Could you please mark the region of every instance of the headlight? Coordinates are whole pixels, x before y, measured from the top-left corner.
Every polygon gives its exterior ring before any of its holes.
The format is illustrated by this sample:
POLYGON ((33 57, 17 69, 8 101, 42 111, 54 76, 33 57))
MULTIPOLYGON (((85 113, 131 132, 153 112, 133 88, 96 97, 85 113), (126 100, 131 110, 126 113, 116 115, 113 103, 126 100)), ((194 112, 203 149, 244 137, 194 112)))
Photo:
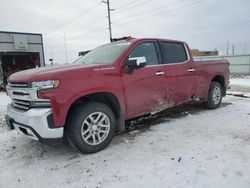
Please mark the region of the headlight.
POLYGON ((32 82, 32 88, 35 88, 39 90, 40 89, 48 89, 55 88, 59 86, 59 80, 46 80, 48 81, 44 81, 32 82))

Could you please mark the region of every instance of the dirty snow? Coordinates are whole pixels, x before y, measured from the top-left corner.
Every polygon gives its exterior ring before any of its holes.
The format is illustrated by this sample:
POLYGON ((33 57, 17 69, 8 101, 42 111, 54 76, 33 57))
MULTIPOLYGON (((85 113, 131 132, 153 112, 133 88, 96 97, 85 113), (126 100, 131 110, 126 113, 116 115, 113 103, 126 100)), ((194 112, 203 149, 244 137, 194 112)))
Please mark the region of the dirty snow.
MULTIPOLYGON (((55 148, 50 147, 24 137, 15 131, 9 131, 5 126, 0 129, 0 187, 7 188, 16 187, 20 188, 33 187, 74 187, 150 187, 228 187, 233 187, 249 188, 250 182, 250 99, 232 96, 228 96, 223 99, 221 107, 215 110, 205 110, 200 104, 193 102, 164 112, 157 118, 150 118, 141 122, 145 126, 133 131, 115 137, 109 146, 104 150, 98 153, 89 155, 80 154, 66 145, 55 148)), ((6 104, 6 95, 0 94, 1 107, 6 104)), ((1 118, 5 111, 1 110, 1 118)))

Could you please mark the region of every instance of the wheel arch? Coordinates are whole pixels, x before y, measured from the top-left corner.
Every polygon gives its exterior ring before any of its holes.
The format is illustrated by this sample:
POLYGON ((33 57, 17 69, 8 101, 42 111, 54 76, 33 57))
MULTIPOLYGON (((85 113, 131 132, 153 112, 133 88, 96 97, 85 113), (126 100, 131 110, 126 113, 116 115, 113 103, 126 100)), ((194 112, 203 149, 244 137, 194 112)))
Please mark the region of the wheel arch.
POLYGON ((118 99, 113 93, 107 92, 95 92, 97 93, 93 93, 82 96, 73 101, 73 103, 71 104, 67 113, 66 119, 66 123, 73 110, 79 104, 84 104, 92 101, 99 102, 103 103, 110 107, 111 109, 114 113, 115 117, 118 121, 117 122, 117 129, 119 130, 123 130, 125 125, 124 124, 123 122, 125 122, 124 116, 121 109, 121 106, 118 99))
POLYGON ((217 75, 213 77, 211 81, 211 84, 213 82, 217 82, 221 85, 223 92, 223 96, 227 95, 226 94, 226 89, 224 76, 220 75, 217 75))

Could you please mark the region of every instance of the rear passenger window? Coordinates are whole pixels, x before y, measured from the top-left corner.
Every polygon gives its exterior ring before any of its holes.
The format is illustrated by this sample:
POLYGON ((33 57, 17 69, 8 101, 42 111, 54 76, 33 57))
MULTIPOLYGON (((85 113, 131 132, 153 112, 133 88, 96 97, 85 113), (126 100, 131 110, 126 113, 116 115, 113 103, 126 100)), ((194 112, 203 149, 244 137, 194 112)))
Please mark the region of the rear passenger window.
POLYGON ((164 60, 164 64, 179 63, 187 61, 188 59, 184 45, 185 44, 180 43, 170 42, 162 42, 160 43, 163 55, 164 60))

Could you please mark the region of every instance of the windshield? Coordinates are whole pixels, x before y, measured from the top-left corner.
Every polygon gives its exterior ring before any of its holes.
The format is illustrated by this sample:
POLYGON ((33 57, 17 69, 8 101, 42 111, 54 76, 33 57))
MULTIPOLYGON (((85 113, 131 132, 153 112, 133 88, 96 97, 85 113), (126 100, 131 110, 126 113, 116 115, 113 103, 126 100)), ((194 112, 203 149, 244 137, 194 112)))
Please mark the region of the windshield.
POLYGON ((85 55, 74 62, 74 63, 89 64, 106 64, 114 62, 122 53, 130 44, 132 42, 113 42, 115 43, 111 43, 100 46, 94 49, 85 55))

